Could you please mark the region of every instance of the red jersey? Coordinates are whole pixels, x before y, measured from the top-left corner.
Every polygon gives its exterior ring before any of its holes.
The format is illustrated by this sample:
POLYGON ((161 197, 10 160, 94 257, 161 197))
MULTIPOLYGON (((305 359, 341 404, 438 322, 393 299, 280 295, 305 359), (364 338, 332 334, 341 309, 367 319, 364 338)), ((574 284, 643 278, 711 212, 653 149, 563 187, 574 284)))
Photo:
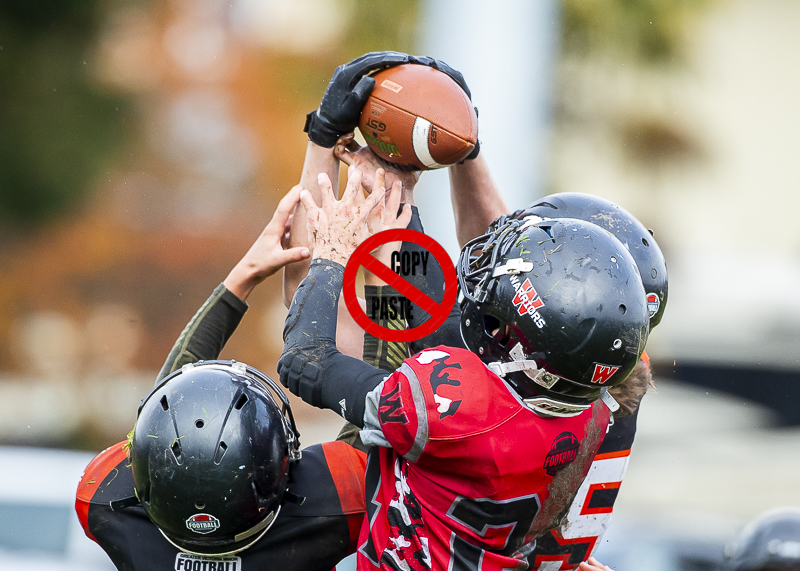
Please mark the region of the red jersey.
POLYGON ((400 368, 379 386, 380 396, 377 411, 379 427, 367 422, 366 431, 380 432, 392 449, 381 447, 370 453, 367 470, 367 516, 359 536, 358 569, 418 569, 496 571, 527 567, 521 549, 544 531, 555 527, 579 488, 604 437, 609 419, 608 407, 598 402, 579 416, 568 418, 544 418, 534 413, 504 381, 487 368, 477 356, 463 349, 436 347, 406 360, 400 368))

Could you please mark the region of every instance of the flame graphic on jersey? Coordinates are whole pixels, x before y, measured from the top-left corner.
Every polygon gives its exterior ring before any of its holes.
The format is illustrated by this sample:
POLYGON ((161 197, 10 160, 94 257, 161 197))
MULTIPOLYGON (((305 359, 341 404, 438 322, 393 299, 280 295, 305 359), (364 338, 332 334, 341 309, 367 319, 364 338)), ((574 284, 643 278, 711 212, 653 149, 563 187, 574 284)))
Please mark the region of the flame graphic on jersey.
POLYGON ((517 308, 519 315, 534 314, 537 310, 545 305, 539 296, 529 279, 526 279, 520 287, 517 283, 512 282, 515 286, 517 292, 512 302, 517 308))

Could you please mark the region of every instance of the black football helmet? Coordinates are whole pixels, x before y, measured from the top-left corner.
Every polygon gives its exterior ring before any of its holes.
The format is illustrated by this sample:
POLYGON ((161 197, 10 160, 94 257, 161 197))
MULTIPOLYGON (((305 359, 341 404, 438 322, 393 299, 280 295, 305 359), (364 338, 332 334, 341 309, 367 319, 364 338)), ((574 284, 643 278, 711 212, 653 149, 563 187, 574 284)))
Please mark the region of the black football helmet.
POLYGON ((651 329, 661 321, 667 303, 668 293, 668 279, 665 259, 651 231, 626 210, 607 200, 590 194, 569 192, 552 194, 539 199, 527 207, 504 217, 520 219, 530 215, 535 215, 543 219, 556 218, 571 218, 591 222, 610 232, 628 248, 639 270, 647 297, 647 302, 651 329))
POLYGON ((466 244, 458 258, 459 300, 462 313, 461 330, 466 345, 494 371, 508 382, 533 410, 549 416, 572 416, 580 413, 601 396, 613 410, 614 403, 606 389, 622 382, 634 368, 645 345, 648 333, 648 317, 643 286, 633 258, 621 242, 595 224, 573 219, 507 218, 493 225, 493 231, 466 244))
POLYGON ((287 486, 290 464, 300 458, 299 438, 287 397, 276 383, 252 367, 233 361, 202 361, 193 365, 187 365, 167 377, 142 401, 131 441, 130 458, 137 497, 147 514, 169 542, 182 551, 202 555, 229 555, 246 549, 261 538, 277 517, 287 486))
POLYGON ((800 571, 800 508, 792 507, 785 507, 767 511, 746 526, 735 539, 727 544, 725 548, 723 568, 726 571, 800 571))

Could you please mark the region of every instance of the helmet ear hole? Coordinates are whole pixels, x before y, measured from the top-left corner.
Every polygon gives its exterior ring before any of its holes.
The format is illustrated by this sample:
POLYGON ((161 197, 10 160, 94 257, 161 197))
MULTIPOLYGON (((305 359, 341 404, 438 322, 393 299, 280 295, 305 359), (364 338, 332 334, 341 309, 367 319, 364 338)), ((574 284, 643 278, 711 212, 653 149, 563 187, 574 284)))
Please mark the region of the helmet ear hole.
POLYGON ((507 345, 510 339, 510 329, 508 325, 500 321, 497 317, 489 315, 484 315, 484 330, 485 334, 499 344, 504 346, 507 345))
POLYGON ((501 326, 499 319, 494 316, 485 314, 483 317, 484 327, 484 331, 487 336, 491 338, 495 337, 499 331, 501 326))

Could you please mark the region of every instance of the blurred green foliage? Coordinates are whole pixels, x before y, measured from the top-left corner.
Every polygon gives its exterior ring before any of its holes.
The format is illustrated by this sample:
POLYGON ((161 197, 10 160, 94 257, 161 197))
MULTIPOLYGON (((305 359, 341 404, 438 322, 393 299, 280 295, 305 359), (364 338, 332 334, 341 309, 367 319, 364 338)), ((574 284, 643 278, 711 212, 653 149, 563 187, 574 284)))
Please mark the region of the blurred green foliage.
POLYGON ((609 50, 644 64, 662 64, 682 61, 692 18, 714 0, 562 0, 563 20, 562 47, 567 52, 585 54, 599 50, 609 50))
POLYGON ((0 4, 0 222, 3 226, 41 223, 79 204, 96 186, 98 174, 122 142, 128 129, 128 103, 122 96, 110 93, 92 82, 88 63, 98 31, 102 5, 96 0, 3 0, 0 4))
POLYGON ((277 66, 271 70, 271 79, 292 95, 298 108, 306 112, 316 107, 336 67, 370 51, 389 50, 418 54, 419 11, 422 0, 397 0, 390 2, 375 0, 342 0, 340 4, 350 15, 342 40, 335 48, 311 58, 302 56, 284 55, 279 57, 277 66))
POLYGON ((353 16, 347 35, 346 58, 351 59, 369 51, 384 50, 395 50, 420 55, 425 54, 417 54, 420 0, 398 0, 391 2, 371 0, 354 0, 353 16))

